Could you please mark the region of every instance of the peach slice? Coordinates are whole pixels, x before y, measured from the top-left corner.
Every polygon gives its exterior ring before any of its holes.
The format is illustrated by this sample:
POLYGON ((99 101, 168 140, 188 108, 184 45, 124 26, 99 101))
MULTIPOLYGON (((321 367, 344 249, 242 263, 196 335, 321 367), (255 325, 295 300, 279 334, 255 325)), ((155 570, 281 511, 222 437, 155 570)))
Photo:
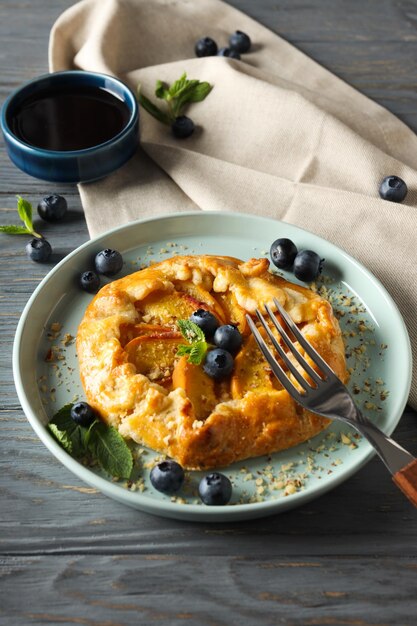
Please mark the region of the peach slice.
POLYGON ((246 320, 246 312, 238 303, 235 296, 231 291, 226 293, 222 293, 216 294, 216 298, 218 301, 224 312, 226 319, 225 323, 231 323, 236 325, 241 334, 246 335, 249 333, 249 327, 246 320))
POLYGON ((151 380, 157 382, 170 380, 177 356, 178 346, 185 341, 181 334, 174 331, 159 333, 145 334, 131 340, 124 348, 128 356, 128 361, 134 364, 138 373, 145 375, 151 380))
POLYGON ((242 348, 235 358, 234 369, 231 381, 231 391, 233 399, 237 399, 242 398, 248 391, 255 391, 260 392, 281 389, 283 388, 272 372, 259 349, 254 338, 251 334, 245 341, 242 348))
POLYGON ((183 388, 185 391, 193 406, 196 420, 204 420, 209 416, 218 402, 215 392, 215 383, 204 371, 201 365, 195 365, 189 362, 187 357, 183 356, 177 363, 174 369, 172 377, 173 388, 183 388))
POLYGON ((164 325, 175 324, 177 319, 188 319, 191 314, 200 308, 208 310, 216 316, 216 312, 206 303, 198 300, 189 294, 176 291, 168 293, 154 292, 142 300, 135 303, 136 308, 142 315, 143 321, 147 323, 164 325))

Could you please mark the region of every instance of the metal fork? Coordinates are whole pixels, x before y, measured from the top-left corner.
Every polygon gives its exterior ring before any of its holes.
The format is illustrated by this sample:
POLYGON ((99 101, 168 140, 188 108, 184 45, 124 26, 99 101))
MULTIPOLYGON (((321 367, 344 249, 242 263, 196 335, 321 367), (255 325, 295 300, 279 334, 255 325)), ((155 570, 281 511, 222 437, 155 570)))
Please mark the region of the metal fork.
POLYGON ((257 309, 256 314, 269 339, 284 364, 294 377, 301 389, 297 388, 290 379, 263 338, 251 317, 246 315, 249 326, 259 347, 277 379, 298 404, 308 410, 325 417, 343 421, 353 427, 370 442, 392 475, 394 481, 417 508, 417 459, 384 433, 360 412, 348 390, 311 344, 305 338, 289 315, 275 298, 274 300, 278 312, 297 341, 320 371, 321 375, 311 366, 295 345, 268 305, 265 305, 266 312, 283 341, 312 382, 306 379, 295 366, 274 335, 263 314, 257 309))

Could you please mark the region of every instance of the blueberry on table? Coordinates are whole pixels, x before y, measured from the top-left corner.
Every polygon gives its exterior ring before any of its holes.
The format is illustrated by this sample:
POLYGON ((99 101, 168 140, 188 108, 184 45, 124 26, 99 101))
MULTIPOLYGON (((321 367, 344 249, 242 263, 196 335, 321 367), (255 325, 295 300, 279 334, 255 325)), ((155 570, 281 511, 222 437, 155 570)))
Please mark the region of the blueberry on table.
POLYGON ((57 194, 53 194, 43 198, 38 205, 37 209, 40 217, 44 220, 50 222, 57 222, 63 218, 67 211, 67 203, 66 199, 62 196, 57 194))
POLYGON ((224 47, 218 50, 217 56, 222 56, 230 58, 232 58, 240 60, 240 55, 237 51, 227 47, 224 47))
POLYGON ((112 276, 118 273, 122 269, 123 265, 123 260, 122 256, 118 251, 110 249, 104 249, 97 254, 95 258, 95 267, 97 272, 104 275, 108 276, 112 276))
POLYGON ((91 293, 96 293, 100 286, 100 278, 95 272, 91 271, 86 271, 81 274, 80 279, 80 285, 86 292, 91 293))
POLYGON ((181 139, 189 137, 194 131, 195 127, 194 123, 188 116, 183 115, 175 118, 174 122, 172 123, 171 128, 173 135, 177 138, 181 138, 181 139))
POLYGON ((206 339, 211 339, 219 325, 217 318, 210 312, 204 309, 198 309, 191 315, 189 319, 198 326, 202 330, 204 334, 206 339))
POLYGON ((239 351, 242 345, 242 336, 238 329, 233 324, 221 325, 215 332, 213 339, 214 344, 219 348, 225 350, 234 355, 239 351))
POLYGON ((184 471, 181 465, 172 460, 167 460, 159 463, 152 468, 150 475, 150 481, 154 488, 159 491, 168 494, 176 493, 182 486, 184 479, 184 471))
POLYGON ((46 239, 40 238, 33 238, 26 246, 26 251, 27 255, 32 261, 39 262, 46 262, 50 257, 52 253, 52 247, 46 239))
POLYGON ((394 202, 402 202, 405 198, 407 194, 408 190, 406 183, 402 179, 397 176, 392 175, 384 178, 380 184, 379 193, 381 198, 387 200, 394 202))
POLYGON ((207 375, 216 380, 220 380, 230 376, 233 370, 234 362, 232 355, 226 350, 219 348, 215 348, 207 353, 203 368, 207 375))
POLYGON ((216 43, 211 37, 205 37, 198 40, 195 45, 195 53, 197 57, 216 56, 218 48, 216 43))
POLYGON ((251 46, 251 41, 248 35, 238 30, 230 36, 229 40, 229 44, 230 48, 241 54, 248 52, 251 46))
POLYGON ((89 427, 93 423, 96 418, 96 415, 93 409, 88 403, 84 402, 77 402, 71 407, 71 411, 70 415, 74 422, 81 426, 85 427, 89 427))
POLYGON ((319 255, 315 252, 310 250, 302 250, 296 255, 293 267, 293 271, 296 278, 304 282, 311 282, 315 280, 321 272, 324 259, 321 259, 319 255))
POLYGON ((207 475, 202 479, 199 485, 199 495, 204 504, 209 505, 225 505, 230 501, 232 494, 232 486, 230 480, 225 475, 215 472, 207 475))
POLYGON ((270 249, 270 253, 271 259, 273 263, 277 268, 282 269, 289 269, 293 266, 294 260, 298 252, 297 248, 293 242, 289 239, 285 238, 279 238, 273 242, 270 249))

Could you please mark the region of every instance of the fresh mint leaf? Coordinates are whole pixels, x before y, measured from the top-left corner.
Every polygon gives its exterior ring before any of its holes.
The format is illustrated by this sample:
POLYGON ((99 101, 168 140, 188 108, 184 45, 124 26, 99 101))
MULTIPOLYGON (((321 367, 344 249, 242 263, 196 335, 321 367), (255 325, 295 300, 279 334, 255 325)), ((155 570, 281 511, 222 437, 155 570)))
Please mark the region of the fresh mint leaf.
POLYGON ((155 96, 158 98, 166 100, 170 100, 170 94, 169 89, 168 89, 166 84, 159 80, 157 80, 156 85, 155 92, 155 96))
POLYGON ((114 427, 109 427, 99 421, 91 431, 89 443, 89 449, 102 468, 112 476, 120 478, 129 478, 133 467, 133 459, 131 451, 123 438, 114 427))
POLYGON ((159 121, 170 126, 176 118, 182 115, 182 109, 188 103, 203 101, 210 92, 213 86, 206 82, 201 82, 196 79, 188 79, 185 72, 181 77, 169 86, 160 80, 157 80, 155 90, 155 96, 166 101, 166 105, 167 111, 165 112, 160 109, 141 93, 141 85, 138 86, 138 99, 141 106, 149 113, 159 121))
POLYGON ((177 356, 187 356, 190 363, 197 365, 201 364, 204 358, 208 348, 208 344, 204 341, 198 341, 188 345, 182 344, 178 346, 177 356))
POLYGON ((48 428, 60 444, 74 457, 82 457, 86 452, 86 447, 84 443, 84 429, 75 423, 70 414, 71 412, 72 403, 66 405, 57 412, 49 423, 48 428))
POLYGON ((71 455, 73 454, 73 444, 71 438, 65 430, 64 431, 60 430, 58 426, 53 423, 49 423, 48 428, 55 438, 67 452, 71 455))
POLYGON ((0 226, 0 232, 8 234, 17 235, 26 234, 34 236, 38 238, 42 238, 42 235, 36 232, 33 227, 32 215, 33 211, 31 203, 20 196, 17 196, 17 207, 18 215, 25 226, 15 225, 6 225, 0 226))
POLYGON ((193 344, 187 344, 189 345, 181 344, 178 346, 178 350, 176 354, 178 356, 184 356, 189 355, 192 349, 193 344))
POLYGON ((172 119, 155 105, 145 96, 139 92, 138 96, 139 104, 150 114, 155 118, 162 123, 169 125, 172 123, 172 119))
POLYGON ((31 230, 30 232, 25 226, 9 225, 3 225, 5 226, 0 226, 0 232, 3 232, 9 234, 31 234, 31 230))
POLYGON ((188 357, 189 362, 196 365, 200 365, 204 358, 206 354, 208 347, 207 343, 204 341, 198 341, 200 342, 192 343, 191 350, 188 357))
POLYGON ((187 102, 199 102, 205 99, 212 89, 212 85, 207 82, 199 82, 193 89, 188 98, 187 102))
POLYGON ((182 76, 169 87, 169 95, 173 98, 177 97, 181 90, 186 86, 188 82, 186 73, 184 72, 182 76))
POLYGON ((33 232, 32 212, 32 206, 30 202, 24 199, 18 195, 17 198, 17 210, 20 218, 28 230, 29 232, 33 232))
POLYGON ((177 324, 182 335, 189 343, 193 343, 199 341, 205 341, 205 337, 204 333, 199 326, 190 320, 183 320, 179 319, 181 320, 177 320, 177 324))

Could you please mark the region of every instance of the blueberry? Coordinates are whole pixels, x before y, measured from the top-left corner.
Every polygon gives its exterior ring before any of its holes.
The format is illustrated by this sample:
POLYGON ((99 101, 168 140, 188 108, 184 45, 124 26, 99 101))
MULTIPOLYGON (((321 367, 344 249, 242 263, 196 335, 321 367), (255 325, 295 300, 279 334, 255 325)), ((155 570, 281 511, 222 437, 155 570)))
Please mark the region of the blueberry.
POLYGON ((228 324, 219 327, 215 332, 213 339, 214 343, 217 347, 227 351, 233 355, 237 353, 240 349, 242 345, 242 336, 238 329, 232 324, 228 324))
POLYGON ((239 60, 241 58, 239 52, 227 47, 224 47, 218 50, 217 56, 222 56, 237 59, 239 60))
POLYGON ((91 271, 86 271, 81 274, 80 279, 80 284, 82 288, 89 293, 96 293, 100 286, 100 278, 95 272, 91 271))
POLYGON ((229 44, 230 48, 240 53, 244 53, 248 52, 251 46, 251 41, 248 35, 238 30, 230 36, 229 40, 229 44))
POLYGON ((96 414, 92 408, 88 403, 84 402, 76 402, 71 408, 71 418, 79 425, 85 427, 89 427, 93 423, 96 418, 96 414))
POLYGON ((203 368, 207 375, 216 380, 220 380, 227 377, 232 373, 234 362, 232 355, 226 350, 219 348, 215 348, 207 353, 203 368))
POLYGON ((57 194, 53 194, 43 198, 39 203, 37 208, 39 216, 44 220, 50 222, 55 222, 61 220, 67 212, 67 203, 66 199, 62 196, 57 194))
POLYGON ((171 128, 173 135, 177 138, 186 138, 190 136, 194 132, 195 126, 193 121, 188 117, 183 115, 177 117, 172 124, 171 128))
POLYGON ((406 183, 400 178, 396 176, 392 175, 384 178, 380 184, 379 193, 381 198, 394 202, 402 202, 405 198, 407 194, 408 190, 406 183))
POLYGON ((206 339, 211 339, 219 325, 217 318, 210 312, 204 309, 198 309, 191 315, 189 319, 193 322, 199 326, 204 333, 206 339))
POLYGON ((184 479, 184 471, 181 465, 172 460, 166 460, 155 465, 152 469, 150 475, 150 481, 154 488, 159 491, 167 494, 171 494, 179 490, 183 483, 184 479))
POLYGON ((272 243, 270 250, 270 254, 273 264, 280 269, 289 269, 293 266, 294 260, 296 256, 298 251, 296 246, 290 239, 284 238, 279 238, 272 243))
POLYGON ((110 249, 104 249, 96 255, 95 260, 95 267, 97 272, 104 275, 108 276, 112 276, 118 273, 122 269, 123 265, 123 260, 122 256, 118 251, 110 249))
POLYGON ((313 251, 309 250, 301 250, 295 257, 293 269, 295 277, 300 280, 306 282, 314 281, 318 276, 322 269, 322 264, 325 259, 321 259, 319 255, 313 251))
POLYGON ((214 472, 204 476, 199 485, 199 495, 204 504, 209 505, 225 505, 230 501, 232 493, 232 486, 230 480, 224 475, 220 473, 214 472))
POLYGON ((204 37, 197 41, 195 45, 195 53, 197 57, 216 56, 218 48, 216 42, 212 38, 208 37, 204 37))
POLYGON ((52 251, 52 247, 46 239, 40 238, 33 238, 26 246, 26 251, 27 255, 32 261, 39 262, 46 262, 50 258, 52 251))

